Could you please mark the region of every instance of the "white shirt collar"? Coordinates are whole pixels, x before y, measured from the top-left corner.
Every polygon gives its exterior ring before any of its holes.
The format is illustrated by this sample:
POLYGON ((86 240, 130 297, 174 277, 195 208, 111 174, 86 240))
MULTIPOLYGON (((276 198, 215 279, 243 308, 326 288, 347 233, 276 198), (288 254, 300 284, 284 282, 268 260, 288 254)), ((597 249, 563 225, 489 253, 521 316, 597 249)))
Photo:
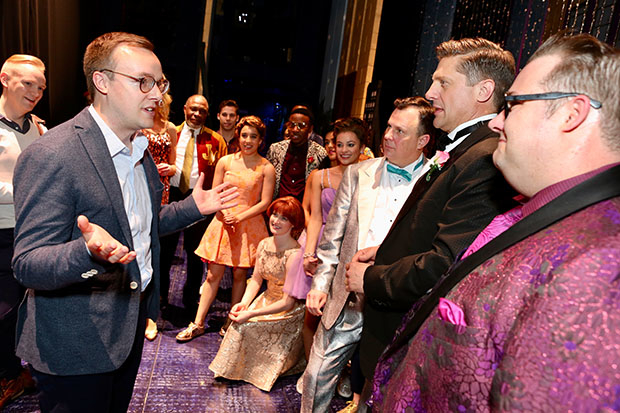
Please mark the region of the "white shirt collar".
POLYGON ((190 127, 186 121, 183 128, 187 134, 191 134, 192 131, 194 131, 194 136, 197 136, 200 132, 202 128, 203 127, 194 128, 190 127))
MULTIPOLYGON (((417 164, 425 157, 422 153, 419 158, 416 159, 416 160, 402 168, 392 163, 386 158, 385 167, 386 169, 388 163, 400 169, 403 169, 413 175, 414 169, 417 164)), ((424 164, 420 165, 423 166, 423 165, 424 164)))
POLYGON ((454 140, 457 133, 462 130, 468 127, 477 123, 478 122, 490 120, 494 118, 497 114, 489 114, 471 120, 462 124, 457 127, 451 132, 448 135, 448 137, 452 142, 446 145, 445 152, 449 152, 455 148, 469 136, 469 134, 466 134, 460 137, 456 140, 454 140))
MULTIPOLYGON (((88 109, 89 112, 99 127, 103 135, 110 154, 112 158, 125 149, 130 150, 125 145, 104 121, 93 106, 92 103, 88 109)), ((139 130, 132 140, 133 149, 132 154, 137 154, 141 158, 148 145, 148 140, 139 130)))
POLYGON ((488 114, 471 120, 461 124, 448 134, 448 138, 452 141, 454 141, 454 139, 457 133, 461 130, 478 122, 490 120, 494 118, 497 114, 493 113, 492 114, 488 114))

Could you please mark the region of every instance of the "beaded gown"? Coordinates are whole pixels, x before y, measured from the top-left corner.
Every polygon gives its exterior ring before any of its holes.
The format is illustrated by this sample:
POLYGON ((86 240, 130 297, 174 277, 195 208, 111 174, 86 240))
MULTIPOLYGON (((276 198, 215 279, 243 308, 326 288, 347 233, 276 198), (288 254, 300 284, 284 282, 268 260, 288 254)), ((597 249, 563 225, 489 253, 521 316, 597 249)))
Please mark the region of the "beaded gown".
MULTIPOLYGON (((297 300, 294 306, 290 311, 254 317, 243 323, 232 323, 226 333, 216 356, 208 368, 217 376, 232 380, 244 380, 265 391, 270 391, 279 375, 300 373, 305 367, 304 348, 301 334, 306 306, 297 300)), ((248 309, 261 308, 279 300, 283 295, 282 289, 286 276, 286 262, 291 255, 300 251, 298 247, 279 252, 270 251, 265 248, 266 240, 259 242, 255 270, 255 274, 260 274, 263 279, 267 281, 267 289, 254 300, 248 309)))
MULTIPOLYGON (((216 214, 215 218, 210 223, 195 253, 206 261, 233 267, 249 268, 254 266, 257 246, 260 241, 269 236, 262 214, 246 219, 234 225, 228 225, 224 223, 222 214, 216 214)), ((261 199, 263 180, 263 169, 268 161, 264 161, 252 169, 247 169, 239 171, 226 171, 223 181, 230 183, 238 188, 239 195, 236 199, 238 205, 230 209, 233 214, 238 214, 257 204, 261 199)))
MULTIPOLYGON (((147 129, 141 131, 149 141, 148 148, 153 158, 156 165, 162 163, 169 163, 169 159, 171 147, 171 140, 168 132, 156 133, 147 129)), ((170 187, 169 182, 169 177, 160 175, 160 179, 164 186, 164 189, 162 195, 161 205, 168 204, 170 187)))

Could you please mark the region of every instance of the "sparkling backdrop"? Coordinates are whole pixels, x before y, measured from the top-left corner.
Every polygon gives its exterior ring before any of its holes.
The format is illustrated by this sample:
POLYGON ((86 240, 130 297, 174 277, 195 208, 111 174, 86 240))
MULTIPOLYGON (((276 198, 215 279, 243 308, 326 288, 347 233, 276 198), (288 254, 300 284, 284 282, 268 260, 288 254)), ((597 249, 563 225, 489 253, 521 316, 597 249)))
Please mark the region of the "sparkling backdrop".
POLYGON ((566 30, 573 33, 588 33, 616 47, 620 47, 620 0, 506 0, 502 1, 486 0, 427 0, 423 12, 423 23, 420 33, 420 41, 415 46, 417 59, 413 67, 410 87, 411 93, 423 96, 430 84, 430 79, 436 65, 434 49, 436 45, 451 38, 457 39, 465 37, 483 37, 498 43, 514 54, 518 69, 522 68, 532 54, 546 38, 562 30, 566 30))

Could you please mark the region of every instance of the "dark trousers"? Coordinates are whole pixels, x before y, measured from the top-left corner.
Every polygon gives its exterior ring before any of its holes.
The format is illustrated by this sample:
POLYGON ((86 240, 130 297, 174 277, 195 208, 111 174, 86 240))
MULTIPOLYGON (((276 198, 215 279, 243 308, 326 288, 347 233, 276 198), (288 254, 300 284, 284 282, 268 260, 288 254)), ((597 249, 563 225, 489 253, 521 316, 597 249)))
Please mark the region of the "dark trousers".
POLYGON ((360 354, 359 343, 351 359, 351 374, 350 379, 352 392, 357 394, 361 394, 365 383, 365 379, 362 372, 360 364, 360 354))
POLYGON ((21 370, 21 361, 15 354, 15 347, 17 314, 19 305, 24 296, 25 290, 17 281, 14 277, 11 267, 11 262, 13 254, 14 228, 0 229, 0 379, 4 378, 10 380, 16 378, 19 374, 21 370))
POLYGON ((105 373, 86 375, 62 376, 52 375, 40 372, 31 368, 32 374, 36 381, 39 392, 38 396, 42 413, 80 413, 87 412, 92 413, 124 413, 128 409, 140 363, 144 341, 144 333, 146 326, 146 300, 142 300, 141 304, 136 333, 133 346, 127 359, 119 369, 105 373))
MULTIPOLYGON (((183 246, 187 256, 187 277, 183 289, 183 296, 182 301, 184 306, 192 311, 196 310, 199 297, 199 291, 203 276, 204 270, 203 260, 194 253, 198 246, 207 227, 214 215, 210 215, 204 219, 186 228, 183 232, 184 241, 183 246)), ((166 281, 162 281, 162 296, 166 299, 169 286, 169 273, 177 246, 180 234, 179 232, 161 238, 161 274, 162 280, 167 277, 167 283, 165 286, 166 281)), ((170 186, 170 202, 180 201, 191 195, 191 190, 184 194, 176 187, 170 186)))

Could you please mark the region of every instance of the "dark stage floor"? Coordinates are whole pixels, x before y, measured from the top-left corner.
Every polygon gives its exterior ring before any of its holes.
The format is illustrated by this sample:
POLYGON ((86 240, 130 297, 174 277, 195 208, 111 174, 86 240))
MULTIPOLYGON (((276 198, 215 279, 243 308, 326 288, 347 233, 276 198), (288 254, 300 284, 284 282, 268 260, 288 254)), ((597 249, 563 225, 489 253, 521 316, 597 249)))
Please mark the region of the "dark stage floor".
MULTIPOLYGON (((210 327, 207 334, 184 344, 178 344, 175 338, 176 334, 189 323, 188 316, 181 307, 181 291, 185 277, 184 266, 180 265, 185 256, 178 258, 171 272, 171 287, 170 306, 163 318, 159 318, 160 334, 153 342, 145 341, 144 351, 129 412, 134 413, 150 412, 154 413, 219 412, 298 412, 302 396, 295 391, 295 384, 299 375, 280 377, 269 394, 245 382, 216 381, 208 367, 218 350, 221 340, 218 331, 229 309, 230 290, 221 290, 208 316, 210 327)), ((4 408, 3 413, 39 412, 38 403, 35 393, 23 397, 4 408)), ((336 411, 344 407, 346 401, 336 395, 332 403, 331 410, 336 411)), ((182 248, 176 252, 181 257, 182 248)))

